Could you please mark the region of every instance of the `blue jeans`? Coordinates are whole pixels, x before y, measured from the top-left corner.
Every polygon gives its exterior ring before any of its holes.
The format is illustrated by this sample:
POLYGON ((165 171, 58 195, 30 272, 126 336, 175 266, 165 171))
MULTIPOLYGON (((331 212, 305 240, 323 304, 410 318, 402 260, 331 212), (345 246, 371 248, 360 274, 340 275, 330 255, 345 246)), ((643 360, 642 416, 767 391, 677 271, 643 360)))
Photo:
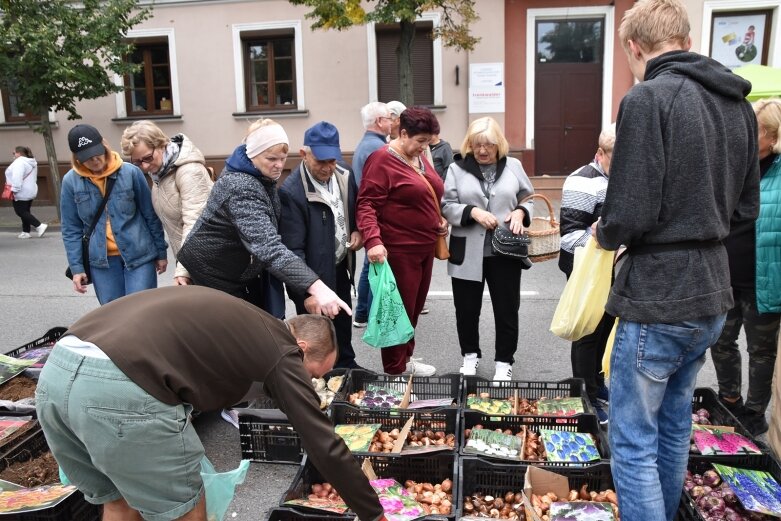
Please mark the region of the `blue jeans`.
POLYGON ((692 398, 698 372, 704 363, 706 350, 718 339, 725 321, 725 313, 672 324, 645 324, 620 320, 611 356, 609 413, 610 417, 609 440, 612 453, 611 465, 622 521, 672 521, 680 501, 690 445, 692 398))
POLYGON ((367 322, 372 301, 372 295, 368 279, 368 273, 369 265, 368 256, 365 256, 362 270, 360 274, 357 291, 357 300, 354 312, 354 318, 356 322, 367 322))
POLYGON ((91 277, 99 303, 103 305, 126 295, 148 289, 157 288, 157 276, 155 262, 151 261, 131 270, 127 269, 120 255, 108 256, 109 268, 103 268, 90 267, 91 277))

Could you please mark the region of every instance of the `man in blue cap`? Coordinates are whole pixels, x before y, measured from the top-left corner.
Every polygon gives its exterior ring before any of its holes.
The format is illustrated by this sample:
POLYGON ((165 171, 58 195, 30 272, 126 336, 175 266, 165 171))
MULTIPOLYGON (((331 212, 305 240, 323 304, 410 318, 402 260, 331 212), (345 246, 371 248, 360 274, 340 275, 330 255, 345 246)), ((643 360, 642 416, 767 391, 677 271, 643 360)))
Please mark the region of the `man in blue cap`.
MULTIPOLYGON (((355 267, 355 252, 364 245, 355 222, 355 210, 357 187, 351 170, 342 160, 338 130, 330 123, 322 121, 307 129, 304 136, 304 146, 299 150, 303 161, 287 178, 280 189, 282 208, 279 231, 285 245, 304 260, 329 288, 333 288, 343 301, 350 303, 355 267)), ((356 368, 355 355, 351 342, 351 317, 342 312, 333 320, 340 354, 334 367, 341 368, 356 368)), ((298 314, 306 313, 308 309, 307 295, 297 293, 288 288, 288 293, 295 304, 298 314)))

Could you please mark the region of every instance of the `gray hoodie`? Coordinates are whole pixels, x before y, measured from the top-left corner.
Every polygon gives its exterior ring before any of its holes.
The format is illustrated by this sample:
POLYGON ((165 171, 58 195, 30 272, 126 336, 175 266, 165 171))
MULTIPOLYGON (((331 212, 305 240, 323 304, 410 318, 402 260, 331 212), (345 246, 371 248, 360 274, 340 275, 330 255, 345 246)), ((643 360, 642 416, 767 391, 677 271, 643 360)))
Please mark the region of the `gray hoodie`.
POLYGON ((617 138, 612 158, 610 182, 597 231, 598 242, 609 251, 627 244, 630 254, 617 275, 606 309, 611 314, 631 321, 647 323, 670 323, 723 313, 733 306, 727 255, 721 242, 729 233, 731 224, 757 219, 759 204, 759 177, 756 118, 746 98, 751 85, 714 60, 692 52, 674 51, 648 61, 644 81, 632 88, 622 101, 617 120, 617 138))
POLYGON ((6 183, 12 184, 12 191, 14 194, 14 199, 20 201, 27 201, 35 199, 38 191, 37 182, 37 162, 34 158, 30 158, 23 156, 19 156, 13 161, 5 171, 6 183))

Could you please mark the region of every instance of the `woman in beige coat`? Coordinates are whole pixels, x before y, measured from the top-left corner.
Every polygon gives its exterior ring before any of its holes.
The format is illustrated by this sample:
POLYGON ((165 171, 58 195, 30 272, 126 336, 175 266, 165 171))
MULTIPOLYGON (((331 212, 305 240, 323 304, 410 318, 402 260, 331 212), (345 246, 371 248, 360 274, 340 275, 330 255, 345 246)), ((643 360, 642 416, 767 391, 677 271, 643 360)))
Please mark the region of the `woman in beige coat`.
MULTIPOLYGON (((175 256, 201 213, 210 193, 213 183, 203 155, 185 135, 178 134, 170 138, 153 122, 146 120, 139 120, 124 130, 121 142, 122 153, 153 180, 152 195, 153 206, 162 223, 175 256)), ((174 279, 176 285, 187 285, 191 283, 189 273, 181 264, 177 263, 174 279)))

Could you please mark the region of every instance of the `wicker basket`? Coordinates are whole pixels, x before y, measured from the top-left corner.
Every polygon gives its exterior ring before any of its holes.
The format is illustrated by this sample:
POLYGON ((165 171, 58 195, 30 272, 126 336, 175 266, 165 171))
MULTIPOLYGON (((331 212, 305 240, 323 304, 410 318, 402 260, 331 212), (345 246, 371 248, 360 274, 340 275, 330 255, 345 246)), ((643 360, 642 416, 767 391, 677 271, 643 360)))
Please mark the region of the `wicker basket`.
POLYGON ((540 262, 552 259, 557 258, 559 254, 560 244, 560 229, 553 206, 548 198, 541 194, 533 194, 523 200, 525 201, 538 198, 544 201, 547 205, 549 213, 549 217, 534 217, 530 227, 526 230, 531 241, 528 248, 528 253, 529 259, 533 262, 540 262))

